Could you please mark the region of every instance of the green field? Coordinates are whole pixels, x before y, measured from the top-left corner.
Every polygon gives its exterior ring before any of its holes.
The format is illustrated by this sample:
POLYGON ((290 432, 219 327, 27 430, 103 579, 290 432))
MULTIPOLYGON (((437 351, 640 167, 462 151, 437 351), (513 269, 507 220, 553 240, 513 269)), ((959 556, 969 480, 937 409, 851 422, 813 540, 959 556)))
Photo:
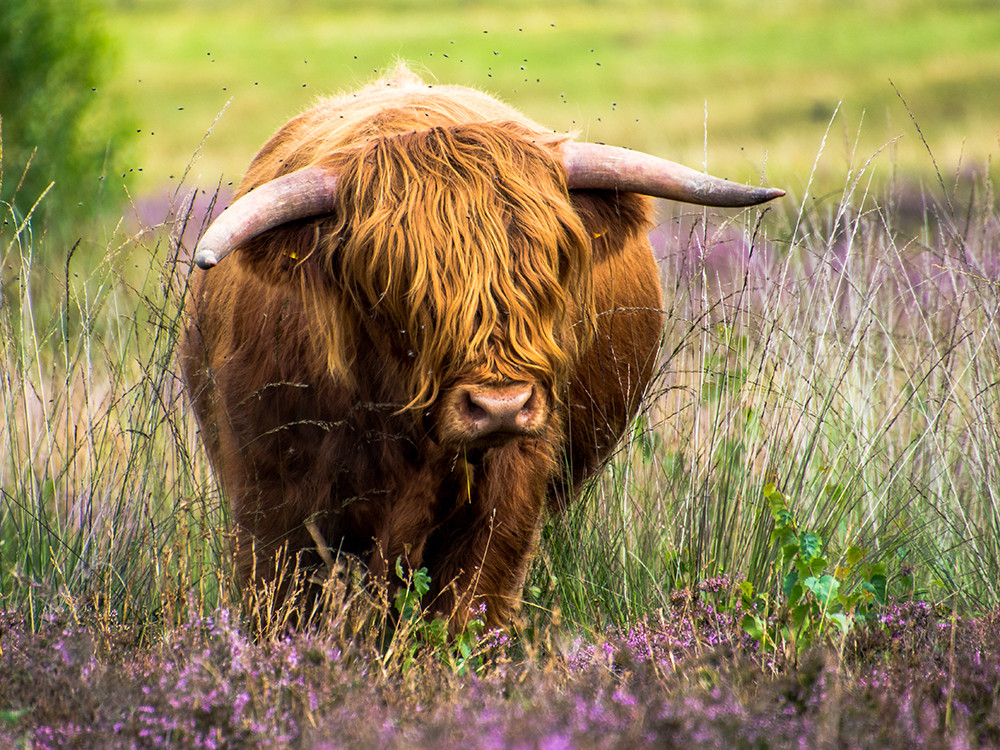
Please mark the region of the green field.
POLYGON ((885 148, 871 169, 880 183, 899 173, 916 180, 933 174, 933 164, 910 117, 916 120, 946 180, 959 168, 980 169, 997 151, 1000 111, 1000 14, 991 2, 910 0, 859 2, 715 0, 711 2, 473 2, 321 2, 121 2, 110 15, 114 35, 122 47, 119 75, 108 92, 132 111, 142 132, 134 169, 142 171, 136 190, 153 190, 181 174, 221 111, 192 171, 201 185, 238 179, 253 153, 278 126, 321 96, 356 87, 403 58, 435 81, 475 86, 494 92, 537 120, 559 130, 579 130, 583 138, 644 149, 742 181, 779 183, 801 197, 819 153, 818 193, 841 190, 845 172, 860 170, 871 156, 885 148))
MULTIPOLYGON (((770 2, 509 2, 373 0, 364 4, 293 0, 115 0, 107 17, 120 52, 115 77, 100 89, 139 130, 126 172, 136 209, 53 230, 11 203, 0 203, 0 745, 27 747, 507 747, 996 747, 1000 742, 1000 222, 991 157, 1000 146, 1000 15, 994 2, 770 2), (355 87, 404 59, 432 80, 487 88, 552 128, 654 152, 730 178, 785 187, 790 195, 761 209, 709 211, 660 201, 650 236, 665 293, 666 322, 659 368, 637 421, 595 481, 561 514, 548 516, 512 631, 482 636, 476 626, 450 636, 421 612, 423 571, 411 571, 394 601, 327 571, 326 586, 349 603, 294 634, 279 620, 252 627, 262 609, 235 586, 228 511, 201 444, 175 358, 190 270, 183 225, 201 221, 204 205, 187 213, 180 198, 194 186, 224 201, 254 152, 275 129, 319 96, 355 87)), ((19 184, 9 168, 0 187, 19 184)))

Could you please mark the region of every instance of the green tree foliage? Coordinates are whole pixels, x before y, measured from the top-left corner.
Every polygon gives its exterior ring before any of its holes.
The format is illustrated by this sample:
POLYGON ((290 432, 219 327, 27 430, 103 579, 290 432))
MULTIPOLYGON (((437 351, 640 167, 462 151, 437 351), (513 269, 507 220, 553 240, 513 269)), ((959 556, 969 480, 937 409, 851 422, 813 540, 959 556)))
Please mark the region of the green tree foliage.
POLYGON ((121 174, 113 165, 132 132, 113 100, 100 89, 113 64, 112 47, 104 30, 100 0, 3 0, 0 4, 0 131, 3 164, 0 198, 22 217, 54 182, 32 219, 36 225, 42 216, 53 226, 67 226, 95 215, 123 198, 121 174))

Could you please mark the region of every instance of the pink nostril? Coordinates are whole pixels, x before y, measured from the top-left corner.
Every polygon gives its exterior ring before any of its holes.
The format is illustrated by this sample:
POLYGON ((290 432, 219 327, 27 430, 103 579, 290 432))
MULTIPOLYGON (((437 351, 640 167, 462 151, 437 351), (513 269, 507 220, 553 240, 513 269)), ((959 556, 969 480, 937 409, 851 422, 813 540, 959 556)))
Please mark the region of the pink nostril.
POLYGON ((490 413, 488 409, 480 405, 480 399, 475 398, 471 393, 465 392, 461 406, 463 407, 464 415, 470 422, 477 423, 486 423, 490 418, 490 413))
POLYGON ((533 384, 518 382, 501 386, 467 386, 458 405, 462 418, 471 429, 480 434, 487 434, 495 432, 521 432, 532 428, 539 412, 540 402, 533 384))

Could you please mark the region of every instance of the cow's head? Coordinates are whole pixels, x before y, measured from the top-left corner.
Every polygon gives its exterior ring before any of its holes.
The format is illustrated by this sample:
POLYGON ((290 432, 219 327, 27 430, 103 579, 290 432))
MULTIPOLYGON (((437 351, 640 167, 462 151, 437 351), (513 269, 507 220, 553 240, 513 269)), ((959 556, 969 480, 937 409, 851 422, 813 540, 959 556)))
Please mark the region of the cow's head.
POLYGON ((751 205, 782 193, 724 182, 647 155, 540 135, 516 123, 469 123, 374 137, 323 162, 260 185, 234 203, 208 230, 197 248, 196 263, 210 269, 236 246, 277 228, 251 247, 261 262, 285 267, 290 277, 297 279, 333 379, 355 386, 358 346, 372 346, 390 380, 401 387, 397 396, 401 409, 434 414, 434 429, 440 443, 454 447, 492 445, 513 436, 542 434, 577 356, 592 332, 591 241, 570 202, 570 188, 623 190, 711 205, 751 205))
POLYGON ((343 315, 358 315, 372 330, 371 337, 400 367, 408 408, 436 411, 435 426, 443 443, 466 444, 539 431, 586 335, 587 325, 574 326, 590 308, 590 243, 570 203, 564 170, 555 148, 537 143, 521 125, 472 123, 372 139, 340 165, 334 212, 337 219, 323 252, 325 274, 339 283, 343 315))

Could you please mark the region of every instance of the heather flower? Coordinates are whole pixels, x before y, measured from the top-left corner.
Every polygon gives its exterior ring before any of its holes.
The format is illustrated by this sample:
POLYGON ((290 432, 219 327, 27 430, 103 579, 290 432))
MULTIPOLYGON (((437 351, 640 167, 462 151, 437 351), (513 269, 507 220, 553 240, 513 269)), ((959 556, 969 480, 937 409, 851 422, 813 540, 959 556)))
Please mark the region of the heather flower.
POLYGON ((602 749, 676 746, 815 747, 835 732, 841 746, 983 747, 1000 745, 1000 713, 995 690, 1000 681, 1000 615, 955 620, 942 629, 931 607, 895 604, 867 628, 855 630, 842 655, 820 649, 801 656, 797 665, 768 666, 746 643, 729 614, 699 596, 596 640, 575 636, 562 650, 531 657, 507 657, 483 672, 458 675, 428 657, 406 673, 379 673, 374 656, 355 645, 347 659, 342 641, 306 632, 257 643, 240 629, 237 618, 220 612, 167 632, 158 644, 117 652, 105 652, 85 627, 49 621, 34 635, 17 619, 0 612, 0 705, 17 717, 14 725, 0 725, 0 741, 28 737, 35 748, 75 746, 336 748, 365 746, 408 749, 536 747, 602 749))

